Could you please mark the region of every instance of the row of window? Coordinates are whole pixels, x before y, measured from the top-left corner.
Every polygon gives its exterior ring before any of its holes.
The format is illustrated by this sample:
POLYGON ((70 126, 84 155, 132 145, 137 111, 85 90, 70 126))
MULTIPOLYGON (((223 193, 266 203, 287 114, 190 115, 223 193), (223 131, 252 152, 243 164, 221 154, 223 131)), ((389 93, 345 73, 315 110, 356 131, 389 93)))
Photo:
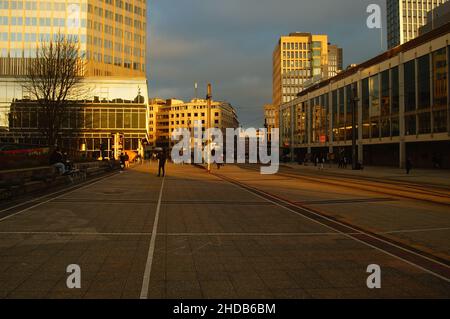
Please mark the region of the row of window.
MULTIPOLYGON (((72 110, 68 115, 66 119, 63 123, 63 128, 70 129, 146 129, 146 110, 100 109, 88 109, 76 110, 72 110)), ((36 110, 24 108, 19 108, 10 112, 10 124, 11 128, 37 128, 39 122, 45 122, 45 118, 44 114, 38 113, 36 110)))
MULTIPOLYGON (((66 2, 48 1, 44 2, 44 1, 39 2, 35 1, 16 1, 0 0, 0 9, 23 10, 23 9, 28 10, 37 11, 35 10, 56 11, 66 11, 66 2)), ((81 9, 84 13, 86 10, 86 5, 84 2, 81 6, 81 9)))
MULTIPOLYGON (((403 65, 404 73, 404 105, 405 135, 425 134, 447 132, 448 94, 449 81, 448 74, 448 61, 450 61, 450 47, 441 49, 408 62, 403 65)), ((347 141, 352 139, 352 131, 353 121, 358 122, 358 109, 353 110, 355 93, 352 84, 338 89, 331 92, 302 103, 296 107, 294 116, 297 120, 295 129, 290 127, 290 110, 284 110, 282 116, 283 128, 282 133, 286 138, 295 130, 297 143, 307 143, 308 131, 312 133, 312 143, 322 143, 332 136, 334 141, 347 141)), ((400 120, 399 119, 400 103, 400 76, 398 66, 361 80, 362 131, 364 139, 400 136, 400 120)))

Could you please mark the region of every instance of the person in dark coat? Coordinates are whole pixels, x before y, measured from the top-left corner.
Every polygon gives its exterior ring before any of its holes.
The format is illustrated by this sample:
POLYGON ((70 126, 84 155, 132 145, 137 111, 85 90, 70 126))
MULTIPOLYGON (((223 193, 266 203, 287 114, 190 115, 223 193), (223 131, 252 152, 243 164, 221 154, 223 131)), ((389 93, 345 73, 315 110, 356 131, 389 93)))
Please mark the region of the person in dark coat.
POLYGON ((64 157, 59 147, 56 147, 52 154, 51 155, 49 161, 51 166, 53 166, 59 173, 61 175, 65 174, 66 170, 66 168, 64 162, 65 162, 64 157))
POLYGON ((167 159, 167 157, 165 151, 163 151, 158 154, 159 167, 158 170, 158 177, 160 177, 161 176, 161 172, 162 170, 162 177, 166 176, 165 175, 165 166, 167 159))
POLYGON ((406 162, 406 173, 409 175, 412 169, 412 163, 411 159, 408 158, 406 162))

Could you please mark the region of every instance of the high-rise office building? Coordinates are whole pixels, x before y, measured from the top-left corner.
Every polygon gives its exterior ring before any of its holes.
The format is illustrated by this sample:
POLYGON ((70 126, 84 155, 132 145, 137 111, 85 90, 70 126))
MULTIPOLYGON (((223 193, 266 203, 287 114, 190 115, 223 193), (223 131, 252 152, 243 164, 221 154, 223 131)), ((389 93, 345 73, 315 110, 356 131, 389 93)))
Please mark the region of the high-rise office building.
POLYGON ((427 24, 427 13, 447 1, 448 0, 387 0, 387 30, 388 48, 390 49, 416 38, 419 34, 419 28, 427 24))
POLYGON ((134 149, 140 140, 148 135, 147 119, 141 115, 146 113, 148 98, 146 72, 146 21, 147 11, 146 0, 46 0, 25 1, 0 0, 0 142, 29 143, 46 143, 39 139, 38 121, 24 122, 22 118, 33 117, 36 110, 29 95, 23 87, 23 78, 26 74, 29 65, 42 43, 48 43, 61 35, 67 40, 76 42, 79 46, 80 57, 85 63, 83 83, 86 87, 86 96, 81 98, 86 101, 81 109, 73 111, 89 118, 85 124, 70 120, 70 126, 63 132, 71 132, 70 136, 62 136, 63 144, 78 148, 87 144, 87 150, 95 154, 99 144, 109 144, 113 133, 123 133, 125 146, 134 149), (14 117, 22 119, 18 121, 14 117))
POLYGON ((0 0, 0 76, 19 75, 26 73, 27 58, 35 56, 37 47, 43 42, 48 42, 59 34, 79 43, 80 53, 87 61, 86 76, 120 76, 145 77, 146 17, 146 0, 84 0, 22 1, 0 0))
POLYGON ((310 33, 302 33, 298 32, 281 37, 278 42, 273 53, 273 99, 272 103, 276 110, 276 114, 275 119, 277 127, 279 122, 278 110, 281 105, 290 101, 296 98, 298 93, 302 91, 307 83, 311 83, 314 79, 319 80, 327 78, 337 72, 338 65, 342 59, 342 50, 335 46, 331 48, 334 50, 330 52, 330 48, 327 35, 314 35, 310 33), (329 54, 332 54, 336 71, 333 66, 331 73, 329 67, 329 54))
POLYGON ((335 76, 341 72, 342 72, 343 68, 343 49, 339 47, 336 45, 329 44, 328 47, 328 77, 332 77, 335 76))

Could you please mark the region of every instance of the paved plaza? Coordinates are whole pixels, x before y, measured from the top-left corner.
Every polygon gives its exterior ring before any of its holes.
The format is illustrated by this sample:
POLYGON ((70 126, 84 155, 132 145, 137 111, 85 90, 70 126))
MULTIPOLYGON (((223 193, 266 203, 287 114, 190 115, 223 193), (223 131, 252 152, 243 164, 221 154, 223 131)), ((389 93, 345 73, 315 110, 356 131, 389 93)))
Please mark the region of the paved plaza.
POLYGON ((356 181, 353 186, 327 183, 327 175, 313 178, 284 170, 279 175, 261 176, 255 167, 228 165, 209 174, 204 169, 190 165, 178 166, 169 163, 165 179, 156 177, 156 164, 148 163, 83 186, 70 192, 47 197, 15 207, 0 209, 0 298, 285 298, 292 299, 315 298, 450 298, 449 268, 450 240, 449 192, 442 189, 426 194, 424 190, 410 188, 408 193, 418 192, 417 200, 401 195, 409 189, 395 191, 389 183, 381 194, 376 192, 380 182, 356 181), (381 289, 368 289, 366 268, 373 264, 381 266, 381 289), (81 270, 81 289, 67 288, 67 265, 79 265, 81 270), (416 262, 392 249, 391 240, 422 259, 416 262), (387 249, 360 236, 366 232, 389 240, 387 249), (308 216, 309 211, 329 218, 329 224, 308 216), (357 233, 343 231, 338 222, 355 227, 357 233), (298 211, 284 204, 298 205, 298 211), (421 201, 420 196, 426 197, 428 201, 421 201))

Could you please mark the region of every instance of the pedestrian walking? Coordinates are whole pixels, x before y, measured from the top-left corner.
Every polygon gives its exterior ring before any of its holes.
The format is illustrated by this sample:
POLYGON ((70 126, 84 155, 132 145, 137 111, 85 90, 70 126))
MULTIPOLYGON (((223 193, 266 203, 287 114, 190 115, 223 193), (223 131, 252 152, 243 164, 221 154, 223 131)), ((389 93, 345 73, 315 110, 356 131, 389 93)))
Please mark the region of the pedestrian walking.
POLYGON ((321 162, 321 170, 324 170, 325 163, 326 161, 325 157, 322 157, 321 162))
POLYGON ((126 152, 124 156, 125 162, 125 167, 128 168, 130 167, 130 161, 129 161, 130 159, 128 154, 126 152))
POLYGON ((409 175, 412 169, 412 163, 411 159, 408 158, 406 162, 406 174, 409 175))
POLYGON ((159 164, 158 173, 158 177, 161 177, 161 171, 162 173, 162 177, 166 176, 165 175, 165 166, 167 159, 167 157, 165 152, 164 150, 160 152, 157 158, 158 158, 159 164))

